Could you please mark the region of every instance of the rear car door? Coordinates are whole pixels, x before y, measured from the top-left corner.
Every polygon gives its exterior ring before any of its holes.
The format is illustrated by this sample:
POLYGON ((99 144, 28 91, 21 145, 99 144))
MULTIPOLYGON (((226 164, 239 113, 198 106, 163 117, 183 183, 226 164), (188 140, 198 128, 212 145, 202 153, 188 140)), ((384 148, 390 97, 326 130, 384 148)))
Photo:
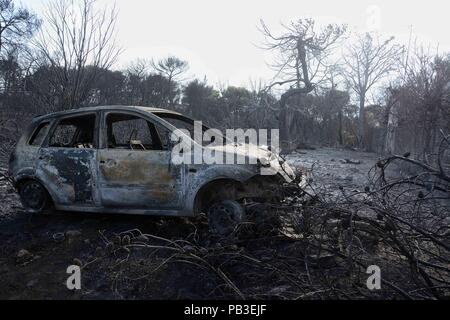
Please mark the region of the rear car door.
POLYGON ((103 145, 98 154, 98 177, 101 202, 104 207, 136 209, 160 209, 175 210, 180 208, 182 204, 184 171, 182 165, 171 165, 171 156, 169 148, 166 142, 169 130, 150 118, 138 113, 122 111, 104 112, 102 123, 102 137, 103 145))
POLYGON ((98 141, 96 130, 98 118, 96 113, 90 113, 77 116, 69 116, 58 119, 53 126, 46 140, 38 152, 38 159, 36 169, 36 173, 44 183, 54 197, 55 204, 61 206, 96 206, 99 202, 96 193, 96 157, 98 141))

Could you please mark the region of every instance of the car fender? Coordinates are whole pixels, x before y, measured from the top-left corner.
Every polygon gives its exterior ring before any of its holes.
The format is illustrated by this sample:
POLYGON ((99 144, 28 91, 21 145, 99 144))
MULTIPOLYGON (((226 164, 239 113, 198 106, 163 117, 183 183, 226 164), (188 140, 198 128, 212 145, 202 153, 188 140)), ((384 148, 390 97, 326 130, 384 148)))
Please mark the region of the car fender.
POLYGON ((43 179, 38 175, 34 167, 25 167, 23 168, 22 168, 12 177, 13 181, 13 186, 18 189, 19 183, 20 181, 29 180, 27 179, 35 180, 42 184, 47 191, 50 195, 53 201, 57 199, 56 195, 54 191, 50 189, 43 179))
POLYGON ((186 212, 188 212, 192 215, 194 211, 195 199, 200 189, 209 183, 219 180, 225 179, 243 183, 244 182, 259 174, 255 166, 218 165, 203 165, 193 170, 197 171, 192 174, 192 168, 188 169, 188 176, 186 188, 185 207, 186 212))

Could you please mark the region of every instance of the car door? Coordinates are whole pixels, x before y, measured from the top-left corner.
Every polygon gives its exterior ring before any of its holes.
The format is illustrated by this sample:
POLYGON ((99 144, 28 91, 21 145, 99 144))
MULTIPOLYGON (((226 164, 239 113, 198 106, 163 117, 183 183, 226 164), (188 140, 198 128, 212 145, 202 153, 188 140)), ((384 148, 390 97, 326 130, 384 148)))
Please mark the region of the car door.
POLYGON ((71 116, 62 118, 56 121, 44 143, 38 152, 38 157, 36 169, 36 174, 44 183, 53 196, 56 205, 65 206, 96 206, 99 202, 95 191, 96 181, 96 169, 97 137, 95 129, 97 125, 97 117, 95 113, 91 113, 78 116, 71 116))
POLYGON ((98 167, 99 189, 102 206, 107 207, 137 209, 177 209, 181 207, 183 196, 183 186, 184 173, 182 165, 171 165, 171 156, 168 146, 163 143, 164 139, 168 133, 168 129, 149 118, 138 113, 113 111, 105 112, 102 118, 102 140, 104 144, 98 153, 98 167))

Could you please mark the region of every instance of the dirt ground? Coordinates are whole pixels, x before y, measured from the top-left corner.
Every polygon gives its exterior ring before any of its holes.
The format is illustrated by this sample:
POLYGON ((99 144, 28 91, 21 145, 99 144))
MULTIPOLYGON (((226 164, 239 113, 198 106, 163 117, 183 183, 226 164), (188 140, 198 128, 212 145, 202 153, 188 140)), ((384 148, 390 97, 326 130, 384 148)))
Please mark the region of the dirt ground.
POLYGON ((332 189, 338 186, 349 188, 363 188, 367 183, 369 176, 368 174, 380 158, 377 154, 344 149, 322 148, 312 150, 300 150, 292 153, 286 156, 287 161, 295 167, 305 167, 310 174, 310 178, 316 181, 316 185, 323 185, 332 189))
MULTIPOLYGON (((224 242, 208 235, 205 219, 166 218, 118 215, 83 214, 68 212, 57 212, 50 215, 30 216, 22 210, 16 193, 2 180, 0 184, 0 299, 194 299, 235 297, 242 290, 254 293, 255 298, 275 298, 284 292, 283 297, 289 296, 290 284, 281 279, 275 279, 278 275, 255 269, 254 281, 240 281, 239 273, 252 272, 252 262, 235 262, 232 257, 219 265, 215 264, 213 274, 201 271, 193 260, 185 261, 178 256, 174 262, 167 264, 165 259, 173 258, 168 250, 133 252, 116 250, 112 255, 107 243, 119 235, 119 241, 131 241, 125 236, 128 230, 137 229, 148 236, 142 236, 140 240, 155 247, 170 240, 169 245, 186 255, 192 252, 191 257, 205 257, 222 247, 229 247, 228 253, 237 251, 240 257, 250 257, 259 261, 279 261, 293 252, 298 252, 302 250, 296 242, 276 237, 259 242, 257 237, 230 243, 224 242), (69 291, 66 287, 67 267, 73 264, 82 264, 82 290, 69 291), (192 248, 185 239, 189 239, 200 246, 192 248), (232 288, 235 284, 239 289, 225 289, 223 283, 232 288), (129 257, 133 257, 133 263, 123 264, 129 257), (139 272, 144 269, 153 271, 143 274, 139 272), (225 276, 221 270, 226 270, 225 276)), ((364 188, 367 181, 367 173, 379 158, 375 154, 333 149, 301 150, 287 156, 287 161, 296 167, 304 167, 312 172, 313 185, 327 185, 334 189, 337 185, 350 189, 364 188)), ((132 242, 139 246, 139 239, 134 236, 132 242)), ((298 267, 301 271, 304 265, 299 258, 298 267)))

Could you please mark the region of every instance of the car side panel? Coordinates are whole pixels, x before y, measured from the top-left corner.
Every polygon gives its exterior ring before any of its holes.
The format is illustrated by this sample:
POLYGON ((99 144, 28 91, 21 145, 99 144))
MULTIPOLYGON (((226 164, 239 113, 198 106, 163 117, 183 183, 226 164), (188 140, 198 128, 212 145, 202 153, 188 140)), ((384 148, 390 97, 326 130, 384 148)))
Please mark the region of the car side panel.
POLYGON ((95 162, 97 150, 91 149, 61 148, 40 148, 37 164, 36 175, 44 184, 49 191, 54 197, 55 204, 60 205, 85 205, 90 206, 99 204, 96 186, 96 167, 95 162))
POLYGON ((161 210, 181 208, 184 194, 183 189, 184 174, 183 166, 170 164, 170 151, 142 151, 124 150, 104 149, 99 151, 98 160, 99 164, 98 168, 99 184, 102 205, 106 207, 115 207, 135 209, 138 208, 161 209, 161 210))

